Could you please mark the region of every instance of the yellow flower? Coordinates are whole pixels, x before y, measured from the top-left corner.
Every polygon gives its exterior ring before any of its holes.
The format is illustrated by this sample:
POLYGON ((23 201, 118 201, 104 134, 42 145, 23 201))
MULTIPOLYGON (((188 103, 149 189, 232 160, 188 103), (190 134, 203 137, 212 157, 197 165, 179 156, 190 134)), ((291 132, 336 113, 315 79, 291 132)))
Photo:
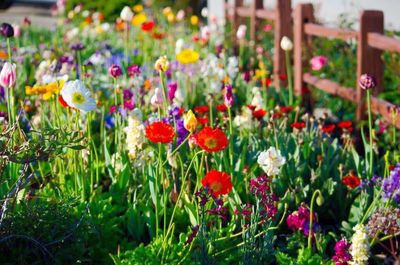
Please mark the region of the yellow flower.
POLYGON ((177 59, 180 63, 185 64, 191 64, 197 62, 199 58, 199 53, 198 53, 191 49, 184 49, 184 50, 177 54, 177 59))
POLYGON ((51 98, 54 94, 58 94, 63 87, 65 82, 64 80, 60 80, 58 81, 43 85, 34 85, 33 87, 29 86, 26 86, 25 89, 26 95, 42 95, 42 100, 47 100, 51 98))
POLYGON ((169 23, 173 23, 175 20, 175 16, 172 12, 167 15, 167 19, 169 23))
POLYGON ((185 114, 184 115, 184 126, 187 131, 192 132, 196 129, 198 121, 197 120, 192 110, 190 110, 185 114))
POLYGON ((163 13, 166 17, 167 16, 171 13, 172 13, 172 11, 171 7, 166 7, 163 9, 163 13))
POLYGON ((132 25, 136 26, 140 26, 142 24, 147 21, 147 17, 145 13, 141 12, 143 13, 139 13, 135 15, 132 19, 131 24, 132 22, 132 25))
POLYGON ((136 4, 138 5, 134 5, 133 8, 132 8, 135 13, 141 13, 143 10, 143 6, 140 4, 136 4))
POLYGON ((195 26, 196 25, 199 23, 199 19, 196 15, 192 15, 190 18, 190 23, 195 26))
POLYGON ((164 55, 165 56, 161 56, 156 62, 154 67, 156 71, 157 70, 161 72, 164 72, 168 70, 169 68, 169 62, 166 56, 164 55))

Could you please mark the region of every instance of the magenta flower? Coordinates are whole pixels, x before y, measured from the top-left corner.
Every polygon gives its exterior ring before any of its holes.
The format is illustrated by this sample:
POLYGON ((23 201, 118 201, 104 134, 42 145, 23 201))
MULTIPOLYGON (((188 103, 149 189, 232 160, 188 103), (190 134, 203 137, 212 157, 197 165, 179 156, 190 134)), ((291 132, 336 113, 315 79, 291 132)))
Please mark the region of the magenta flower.
POLYGON ((228 85, 225 86, 225 92, 224 101, 225 105, 229 108, 232 107, 234 101, 233 97, 232 86, 228 84, 228 85))
POLYGON ((328 60, 327 57, 323 56, 314 56, 310 61, 311 66, 312 70, 317 71, 321 70, 326 64, 328 60))
POLYGON ((172 82, 168 84, 168 97, 171 102, 175 97, 175 95, 177 88, 177 84, 176 82, 172 82))
POLYGON ((137 65, 132 65, 127 68, 128 75, 132 77, 141 73, 141 70, 139 66, 137 65))
POLYGON ((121 67, 115 64, 113 64, 109 67, 108 71, 109 75, 113 77, 114 78, 116 78, 122 75, 122 72, 121 67))

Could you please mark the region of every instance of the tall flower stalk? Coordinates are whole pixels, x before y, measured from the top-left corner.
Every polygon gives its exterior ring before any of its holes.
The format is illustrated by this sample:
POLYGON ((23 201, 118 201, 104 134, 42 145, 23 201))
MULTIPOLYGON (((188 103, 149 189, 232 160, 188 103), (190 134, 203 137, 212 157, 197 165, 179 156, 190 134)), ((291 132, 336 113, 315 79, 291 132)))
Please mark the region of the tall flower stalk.
POLYGON ((290 60, 290 54, 293 48, 293 44, 291 40, 287 37, 285 35, 282 39, 280 44, 282 49, 285 51, 285 57, 287 76, 288 81, 289 99, 289 105, 293 105, 293 93, 292 66, 290 60))

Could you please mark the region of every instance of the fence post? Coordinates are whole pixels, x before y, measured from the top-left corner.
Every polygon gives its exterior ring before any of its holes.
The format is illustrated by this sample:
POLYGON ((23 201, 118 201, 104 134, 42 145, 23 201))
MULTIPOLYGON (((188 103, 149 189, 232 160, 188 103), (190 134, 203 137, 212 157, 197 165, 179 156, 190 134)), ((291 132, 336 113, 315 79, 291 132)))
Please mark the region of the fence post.
POLYGON ((279 76, 286 73, 285 57, 285 53, 280 47, 280 42, 283 36, 286 36, 293 40, 292 15, 291 0, 277 0, 275 12, 276 16, 275 20, 274 39, 274 45, 275 49, 274 56, 274 63, 273 61, 274 67, 274 82, 276 88, 280 88, 281 84, 279 76))
POLYGON ((253 41, 257 40, 256 39, 256 31, 257 27, 256 10, 258 9, 262 9, 263 7, 263 0, 253 0, 250 7, 251 8, 250 17, 250 39, 253 41))
POLYGON ((294 15, 294 91, 296 95, 301 95, 304 84, 303 79, 303 56, 302 52, 303 44, 305 44, 306 37, 307 37, 304 31, 304 24, 308 22, 315 22, 313 6, 312 4, 300 4, 295 8, 294 15))
POLYGON ((373 95, 378 95, 383 89, 383 62, 381 58, 382 51, 371 47, 368 44, 368 33, 372 32, 384 34, 384 16, 382 11, 372 10, 365 10, 361 13, 360 20, 360 29, 358 35, 357 62, 357 70, 356 93, 356 102, 357 106, 356 111, 356 117, 358 122, 365 117, 365 111, 364 92, 358 82, 361 75, 366 73, 375 77, 377 85, 373 92, 373 95))
POLYGON ((237 8, 243 4, 243 0, 234 0, 232 10, 233 8, 232 24, 232 28, 231 32, 232 36, 231 35, 233 45, 236 46, 237 41, 236 38, 236 33, 238 29, 240 22, 240 20, 237 12, 237 8))

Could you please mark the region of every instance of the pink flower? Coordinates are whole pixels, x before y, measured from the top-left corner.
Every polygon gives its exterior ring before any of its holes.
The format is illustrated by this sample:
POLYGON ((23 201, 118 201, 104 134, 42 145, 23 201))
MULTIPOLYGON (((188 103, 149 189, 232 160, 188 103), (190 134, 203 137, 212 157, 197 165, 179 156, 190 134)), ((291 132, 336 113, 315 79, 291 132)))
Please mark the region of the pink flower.
POLYGON ((264 26, 263 29, 264 32, 270 32, 273 28, 274 27, 270 24, 268 24, 264 26))
POLYGON ((122 75, 122 71, 121 67, 115 64, 114 64, 110 66, 108 70, 109 75, 113 77, 114 78, 116 78, 122 75))
POLYGON ((310 61, 311 66, 312 70, 317 71, 321 70, 326 64, 328 60, 327 57, 323 56, 314 56, 310 61))
POLYGON ((3 67, 0 73, 0 85, 6 88, 10 88, 13 87, 16 81, 16 65, 8 62, 6 62, 3 66, 3 67))

